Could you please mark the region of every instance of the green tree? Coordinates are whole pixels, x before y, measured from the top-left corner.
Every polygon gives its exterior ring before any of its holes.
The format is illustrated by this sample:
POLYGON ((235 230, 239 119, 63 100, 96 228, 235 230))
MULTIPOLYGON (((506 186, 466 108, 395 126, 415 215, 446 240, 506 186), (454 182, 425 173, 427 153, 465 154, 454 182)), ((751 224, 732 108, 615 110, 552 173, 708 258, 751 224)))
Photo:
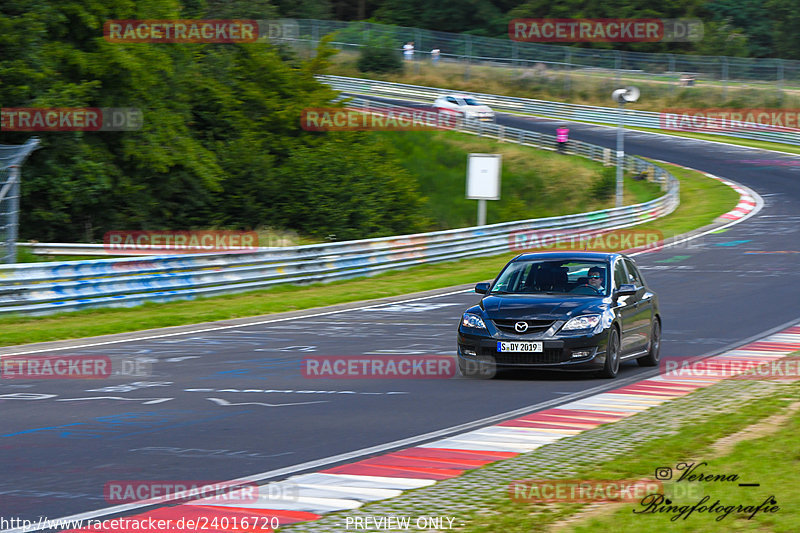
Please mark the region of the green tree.
POLYGON ((704 24, 704 37, 702 41, 696 45, 696 50, 699 54, 713 56, 747 57, 749 53, 748 43, 746 34, 741 30, 734 28, 730 20, 722 22, 712 22, 704 24))
MULTIPOLYGON (((773 41, 773 18, 769 11, 765 10, 762 0, 713 0, 707 4, 706 9, 712 14, 715 21, 724 22, 737 28, 741 28, 747 38, 748 55, 752 57, 767 57, 773 54, 774 50, 773 41)), ((794 10, 798 10, 795 3, 794 10)))
POLYGON ((387 37, 375 38, 368 40, 362 48, 357 63, 358 70, 365 72, 372 72, 381 73, 402 71, 404 67, 403 62, 400 57, 400 53, 393 44, 392 40, 387 37))
MULTIPOLYGON (((127 132, 41 132, 42 148, 33 154, 23 170, 21 237, 55 241, 96 240, 111 229, 187 229, 217 226, 236 228, 289 225, 320 235, 317 226, 340 236, 370 236, 400 232, 403 227, 419 229, 415 213, 417 194, 408 181, 398 182, 398 168, 388 146, 367 133, 352 137, 352 149, 337 135, 304 131, 299 123, 304 108, 330 106, 337 93, 313 77, 324 69, 332 52, 325 39, 314 59, 295 65, 286 64, 276 48, 267 42, 222 45, 206 44, 110 43, 102 37, 103 22, 110 19, 155 19, 186 18, 189 14, 177 1, 79 0, 7 0, 0 8, 0 99, 5 107, 134 107, 143 110, 144 124, 140 130, 127 132), (333 216, 326 222, 315 215, 315 204, 340 203, 349 201, 346 217, 333 216), (337 179, 349 187, 349 197, 335 190, 333 168, 337 179), (296 216, 303 210, 311 214, 296 216)), ((0 143, 17 144, 30 137, 29 133, 1 132, 0 143)), ((199 15, 208 5, 197 2, 190 6, 199 15)), ((231 6, 217 1, 215 9, 231 6)))
POLYGON ((800 6, 797 2, 789 0, 770 0, 764 5, 770 14, 773 22, 773 38, 775 55, 779 57, 790 59, 800 59, 800 34, 797 30, 800 24, 800 6))

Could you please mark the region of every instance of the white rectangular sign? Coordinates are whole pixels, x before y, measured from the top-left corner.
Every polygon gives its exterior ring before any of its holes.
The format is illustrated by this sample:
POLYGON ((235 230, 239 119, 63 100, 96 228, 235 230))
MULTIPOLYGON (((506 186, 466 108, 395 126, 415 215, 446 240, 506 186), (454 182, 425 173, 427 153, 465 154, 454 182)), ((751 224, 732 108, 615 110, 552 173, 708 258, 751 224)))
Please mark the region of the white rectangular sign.
POLYGON ((487 154, 473 153, 468 155, 467 183, 466 199, 500 200, 501 154, 487 154))

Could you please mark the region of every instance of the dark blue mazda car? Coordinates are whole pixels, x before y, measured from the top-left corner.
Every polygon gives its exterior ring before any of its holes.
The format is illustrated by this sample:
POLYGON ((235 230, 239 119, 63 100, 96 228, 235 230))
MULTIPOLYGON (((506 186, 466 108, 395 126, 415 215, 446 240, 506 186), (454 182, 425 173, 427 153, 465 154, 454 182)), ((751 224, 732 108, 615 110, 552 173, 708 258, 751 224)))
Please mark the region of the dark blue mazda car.
POLYGON ((658 365, 661 339, 661 322, 657 297, 649 288, 632 258, 618 253, 575 252, 524 253, 509 262, 492 283, 477 283, 475 292, 485 295, 478 304, 465 311, 458 329, 458 362, 463 375, 485 375, 506 367, 593 371, 610 378, 616 377, 621 362, 634 359, 642 366, 658 365))

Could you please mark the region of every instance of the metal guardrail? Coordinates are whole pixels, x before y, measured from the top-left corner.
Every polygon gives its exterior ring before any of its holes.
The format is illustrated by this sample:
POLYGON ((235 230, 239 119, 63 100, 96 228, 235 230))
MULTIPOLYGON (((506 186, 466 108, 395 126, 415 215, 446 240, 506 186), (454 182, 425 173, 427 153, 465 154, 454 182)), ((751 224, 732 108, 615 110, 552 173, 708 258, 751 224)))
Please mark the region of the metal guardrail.
MULTIPOLYGON (((650 163, 628 155, 624 162, 629 171, 646 173, 649 179, 660 183, 667 194, 646 203, 586 213, 418 234, 362 240, 267 249, 256 251, 108 259, 0 266, 0 314, 40 315, 93 307, 134 306, 148 301, 160 302, 260 289, 288 283, 313 283, 369 275, 388 270, 441 261, 502 253, 514 249, 514 235, 524 231, 566 229, 586 231, 627 227, 670 214, 679 204, 679 183, 670 173, 650 163)), ((457 130, 547 149, 556 149, 555 137, 486 123, 462 122, 457 130)), ((572 140, 569 152, 610 164, 615 162, 611 150, 572 140)), ((388 109, 393 106, 358 100, 354 105, 388 109)), ((82 245, 42 244, 51 249, 61 246, 73 253, 82 245)))
MULTIPOLYGON (((618 121, 618 108, 597 107, 559 102, 451 90, 447 89, 328 75, 321 75, 316 78, 336 89, 345 93, 408 99, 432 104, 435 98, 444 94, 456 93, 474 96, 478 100, 494 109, 514 113, 536 115, 560 120, 589 122, 616 125, 618 121)), ((720 132, 704 131, 699 133, 755 140, 800 145, 800 133, 780 131, 738 131, 720 132)), ((662 130, 661 114, 656 112, 625 109, 625 125, 662 130)), ((742 123, 754 128, 763 127, 757 124, 742 123)))

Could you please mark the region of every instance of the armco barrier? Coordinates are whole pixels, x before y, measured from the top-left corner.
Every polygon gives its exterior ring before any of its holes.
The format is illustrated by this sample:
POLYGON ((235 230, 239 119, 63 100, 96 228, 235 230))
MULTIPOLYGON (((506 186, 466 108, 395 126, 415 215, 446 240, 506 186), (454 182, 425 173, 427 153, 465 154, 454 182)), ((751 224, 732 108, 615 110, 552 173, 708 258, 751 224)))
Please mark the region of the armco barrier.
MULTIPOLYGON (((661 183, 667 194, 646 203, 587 213, 417 234, 363 240, 266 249, 252 252, 156 256, 0 266, 0 313, 37 315, 95 307, 134 306, 148 301, 159 302, 267 288, 280 284, 320 282, 374 274, 391 269, 403 268, 426 263, 502 253, 512 249, 510 239, 515 232, 531 230, 576 229, 590 230, 622 228, 670 214, 679 203, 679 185, 676 179, 663 169, 635 157, 627 156, 625 162, 628 171, 647 173, 650 179, 661 183)), ((459 124, 458 130, 554 150, 556 137, 491 124, 469 122, 459 124)), ((580 142, 570 142, 570 152, 608 163, 614 163, 614 157, 610 150, 580 142)), ((358 101, 351 104, 362 109, 368 105, 377 109, 390 109, 387 105, 358 101)), ((45 244, 51 249, 61 245, 45 244)), ((74 249, 83 245, 67 245, 74 249)))
MULTIPOLYGON (((615 125, 618 123, 618 108, 596 107, 566 103, 478 93, 355 78, 326 75, 321 75, 316 78, 343 93, 358 94, 415 100, 431 104, 439 95, 456 93, 474 96, 478 100, 494 109, 513 113, 528 114, 563 120, 615 125)), ((725 132, 703 131, 704 134, 782 143, 796 145, 800 145, 800 133, 782 131, 729 131, 725 132)), ((625 109, 625 125, 630 126, 662 130, 661 114, 657 112, 625 109)), ((754 127, 758 124, 744 123, 754 127)))

